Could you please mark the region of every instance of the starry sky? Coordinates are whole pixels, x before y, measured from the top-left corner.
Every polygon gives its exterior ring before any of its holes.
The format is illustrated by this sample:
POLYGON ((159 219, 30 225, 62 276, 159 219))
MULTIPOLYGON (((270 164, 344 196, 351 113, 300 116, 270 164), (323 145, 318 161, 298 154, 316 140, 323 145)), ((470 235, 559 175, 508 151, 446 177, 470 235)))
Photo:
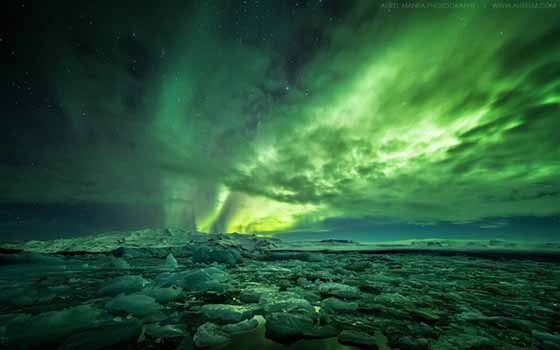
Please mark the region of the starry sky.
POLYGON ((48 239, 102 231, 151 227, 182 227, 207 232, 236 232, 322 239, 326 237, 378 240, 433 237, 491 237, 560 240, 560 5, 553 0, 531 8, 517 8, 513 2, 334 1, 330 0, 296 1, 63 1, 52 1, 11 1, 3 10, 0 34, 1 79, 0 182, 0 239, 48 239))

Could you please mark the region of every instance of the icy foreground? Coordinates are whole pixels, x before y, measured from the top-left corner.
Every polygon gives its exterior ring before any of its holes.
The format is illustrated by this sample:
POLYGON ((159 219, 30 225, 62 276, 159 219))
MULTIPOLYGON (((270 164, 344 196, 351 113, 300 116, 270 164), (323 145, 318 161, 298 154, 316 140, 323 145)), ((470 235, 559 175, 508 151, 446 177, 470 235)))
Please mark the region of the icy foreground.
POLYGON ((244 235, 207 235, 175 230, 143 230, 133 232, 96 235, 76 239, 2 244, 5 253, 0 256, 0 348, 5 349, 313 349, 394 349, 409 350, 440 349, 560 349, 560 264, 554 258, 558 248, 555 244, 530 246, 504 241, 414 241, 385 244, 362 244, 346 241, 290 242, 244 235), (547 259, 528 259, 529 255, 511 254, 529 251, 547 259))

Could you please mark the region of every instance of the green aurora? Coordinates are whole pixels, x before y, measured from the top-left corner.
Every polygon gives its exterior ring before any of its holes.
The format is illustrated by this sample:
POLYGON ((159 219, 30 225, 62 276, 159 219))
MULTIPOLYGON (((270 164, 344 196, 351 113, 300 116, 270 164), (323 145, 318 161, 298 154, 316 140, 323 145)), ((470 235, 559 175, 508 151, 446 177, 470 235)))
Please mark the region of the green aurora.
MULTIPOLYGON (((151 206, 161 211, 158 224, 168 227, 194 227, 205 232, 273 233, 321 228, 323 221, 336 218, 429 225, 440 222, 460 224, 494 218, 559 216, 560 212, 560 28, 557 11, 537 9, 495 9, 485 2, 468 9, 392 9, 373 1, 351 1, 335 6, 326 1, 290 2, 223 2, 146 6, 134 11, 114 5, 114 16, 106 16, 92 5, 84 5, 92 15, 70 33, 65 24, 43 42, 44 67, 58 110, 42 109, 38 113, 49 120, 47 142, 27 152, 23 146, 18 152, 46 166, 36 169, 24 164, 2 168, 0 187, 3 203, 50 203, 80 202, 151 206), (80 45, 69 45, 78 29, 80 45)), ((32 142, 32 135, 21 135, 21 143, 32 142)))

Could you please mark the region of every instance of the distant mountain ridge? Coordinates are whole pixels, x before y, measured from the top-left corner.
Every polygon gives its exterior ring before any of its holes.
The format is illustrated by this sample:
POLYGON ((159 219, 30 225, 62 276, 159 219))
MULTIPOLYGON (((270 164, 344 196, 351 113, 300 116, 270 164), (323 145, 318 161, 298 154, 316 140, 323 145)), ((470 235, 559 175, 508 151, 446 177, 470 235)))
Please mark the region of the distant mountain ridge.
POLYGON ((174 247, 193 247, 201 245, 219 246, 224 248, 235 247, 248 251, 257 249, 271 251, 324 251, 328 252, 353 251, 360 252, 422 250, 435 251, 501 251, 524 252, 545 252, 560 253, 560 243, 541 243, 517 241, 510 241, 498 239, 477 240, 435 239, 425 239, 367 243, 346 240, 334 239, 298 241, 285 241, 278 238, 264 237, 248 234, 210 234, 179 229, 164 228, 148 229, 143 230, 108 232, 78 237, 52 240, 33 240, 18 242, 0 242, 0 247, 5 253, 19 251, 46 253, 70 253, 74 252, 89 253, 102 253, 111 252, 119 248, 136 249, 162 249, 174 247))

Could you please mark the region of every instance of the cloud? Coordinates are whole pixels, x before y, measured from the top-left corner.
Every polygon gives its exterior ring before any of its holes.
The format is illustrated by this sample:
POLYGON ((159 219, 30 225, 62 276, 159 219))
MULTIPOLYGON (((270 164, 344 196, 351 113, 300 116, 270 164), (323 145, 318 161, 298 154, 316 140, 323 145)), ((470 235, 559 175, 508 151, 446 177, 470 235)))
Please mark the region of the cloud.
POLYGON ((493 12, 474 10, 432 11, 386 11, 373 1, 340 6, 327 1, 302 5, 296 14, 288 3, 272 1, 260 8, 227 1, 221 5, 177 2, 168 7, 148 6, 133 10, 116 3, 110 17, 106 9, 90 8, 94 25, 51 28, 46 47, 45 68, 57 106, 56 111, 40 110, 41 118, 51 120, 40 133, 22 125, 20 143, 34 145, 8 152, 0 183, 3 202, 139 204, 161 208, 159 226, 193 226, 209 231, 271 232, 343 220, 375 220, 424 224, 439 222, 471 223, 489 217, 557 215, 560 207, 560 145, 555 134, 559 127, 560 85, 558 25, 553 13, 529 12, 493 12), (33 159, 38 168, 20 159, 33 159))
MULTIPOLYGON (((344 50, 344 46, 338 47, 339 57, 330 62, 315 62, 307 81, 315 81, 317 71, 322 76, 336 76, 341 61, 347 76, 322 87, 324 92, 298 107, 298 124, 283 128, 273 124, 274 141, 265 148, 272 157, 258 158, 252 166, 244 165, 229 181, 230 186, 288 203, 314 203, 321 207, 323 217, 342 215, 348 217, 384 216, 414 222, 435 221, 470 222, 493 216, 536 215, 553 215, 559 206, 559 146, 553 133, 559 128, 558 70, 553 67, 559 53, 557 45, 543 45, 558 30, 550 21, 528 28, 524 18, 516 18, 507 24, 486 13, 469 11, 469 25, 465 25, 453 14, 430 22, 420 16, 411 20, 423 23, 419 28, 378 29, 377 36, 392 38, 383 45, 366 45, 356 51, 344 50)), ((373 20, 358 29, 364 37, 376 25, 373 20)), ((364 43, 359 33, 354 33, 351 43, 364 43)))

